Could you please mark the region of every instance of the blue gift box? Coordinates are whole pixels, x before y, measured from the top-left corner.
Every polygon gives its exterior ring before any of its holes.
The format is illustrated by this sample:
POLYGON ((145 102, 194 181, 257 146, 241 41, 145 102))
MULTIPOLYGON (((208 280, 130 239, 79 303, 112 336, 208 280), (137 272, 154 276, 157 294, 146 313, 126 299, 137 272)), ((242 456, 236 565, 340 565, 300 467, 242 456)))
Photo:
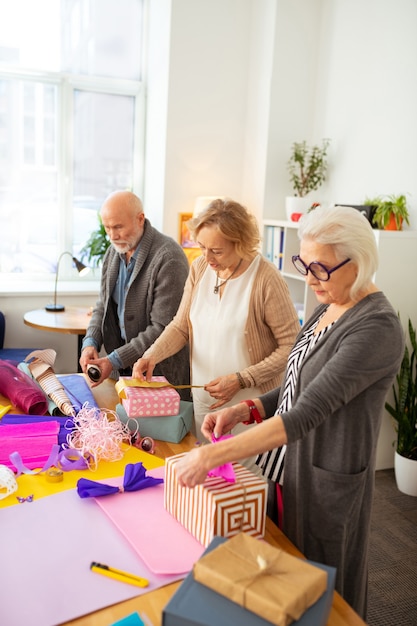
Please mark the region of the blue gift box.
POLYGON ((129 418, 123 405, 119 403, 116 407, 116 412, 120 420, 129 427, 132 432, 134 432, 137 424, 141 438, 147 436, 157 440, 175 443, 179 443, 191 429, 194 415, 192 402, 180 401, 180 406, 178 415, 168 416, 157 416, 146 418, 129 418))
MULTIPOLYGON (((264 619, 194 580, 192 571, 186 578, 163 610, 163 626, 229 626, 233 625, 246 626, 271 626, 271 622, 264 619)), ((334 588, 336 576, 336 569, 316 562, 308 561, 312 565, 325 570, 328 574, 326 591, 316 603, 308 609, 299 620, 292 622, 291 626, 326 626, 332 605, 334 588)), ((215 537, 206 550, 205 554, 227 540, 222 537, 215 537)))

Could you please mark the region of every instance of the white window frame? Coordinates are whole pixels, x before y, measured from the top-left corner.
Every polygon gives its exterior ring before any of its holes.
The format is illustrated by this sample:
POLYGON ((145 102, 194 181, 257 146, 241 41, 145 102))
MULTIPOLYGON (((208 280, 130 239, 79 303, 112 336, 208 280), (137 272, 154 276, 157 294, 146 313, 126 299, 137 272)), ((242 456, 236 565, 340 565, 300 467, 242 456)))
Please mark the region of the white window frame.
MULTIPOLYGON (((58 221, 57 250, 72 250, 73 234, 72 208, 73 186, 73 133, 74 129, 73 116, 73 105, 74 91, 79 90, 101 93, 130 96, 135 98, 134 114, 133 163, 133 192, 140 196, 143 196, 144 178, 145 131, 145 91, 143 81, 135 81, 72 75, 62 73, 40 72, 0 69, 0 79, 4 78, 49 83, 56 85, 58 94, 57 107, 57 167, 58 205, 60 209, 58 221)), ((0 293, 9 290, 11 285, 26 285, 32 292, 42 288, 42 283, 51 282, 51 275, 46 273, 33 275, 27 273, 23 274, 3 274, 0 283, 0 293)), ((60 280, 77 280, 71 265, 71 260, 68 256, 60 265, 60 280)), ((96 281, 100 272, 95 271, 92 278, 96 281)))

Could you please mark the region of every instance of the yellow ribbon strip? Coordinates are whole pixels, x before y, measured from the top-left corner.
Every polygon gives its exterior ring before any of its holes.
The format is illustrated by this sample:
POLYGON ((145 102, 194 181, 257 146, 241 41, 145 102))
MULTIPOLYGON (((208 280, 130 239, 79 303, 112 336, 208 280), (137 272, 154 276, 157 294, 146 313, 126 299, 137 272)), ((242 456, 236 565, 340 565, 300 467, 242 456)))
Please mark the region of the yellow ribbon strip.
POLYGON ((167 387, 177 389, 200 388, 204 387, 201 385, 174 385, 166 381, 150 381, 135 379, 119 379, 115 384, 115 388, 120 398, 127 398, 124 390, 126 387, 145 388, 165 388, 167 387))

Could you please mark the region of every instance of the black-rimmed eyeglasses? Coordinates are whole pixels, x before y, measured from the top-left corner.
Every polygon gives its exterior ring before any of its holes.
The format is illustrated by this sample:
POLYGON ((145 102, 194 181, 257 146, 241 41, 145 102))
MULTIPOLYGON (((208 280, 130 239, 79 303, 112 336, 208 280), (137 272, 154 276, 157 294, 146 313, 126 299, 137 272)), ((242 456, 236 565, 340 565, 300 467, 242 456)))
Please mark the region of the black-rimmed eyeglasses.
POLYGON ((294 266, 298 272, 305 276, 310 272, 317 280, 324 281, 328 281, 332 273, 343 266, 348 263, 351 259, 349 258, 344 261, 331 269, 327 269, 325 266, 318 262, 312 262, 307 266, 298 254, 292 257, 292 262, 294 266))

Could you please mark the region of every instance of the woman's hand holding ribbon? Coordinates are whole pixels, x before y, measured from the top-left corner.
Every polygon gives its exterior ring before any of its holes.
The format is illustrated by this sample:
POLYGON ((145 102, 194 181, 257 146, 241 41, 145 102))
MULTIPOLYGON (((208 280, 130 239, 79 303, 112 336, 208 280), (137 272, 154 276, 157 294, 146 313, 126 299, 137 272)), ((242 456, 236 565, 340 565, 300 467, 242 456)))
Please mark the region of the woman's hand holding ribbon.
POLYGON ((249 410, 247 406, 239 403, 233 406, 210 413, 205 416, 201 429, 203 434, 207 440, 211 441, 213 436, 217 439, 231 431, 233 427, 239 423, 248 419, 249 410))
POLYGON ((209 407, 212 410, 219 408, 226 403, 231 401, 240 388, 239 382, 235 374, 231 374, 216 378, 205 385, 204 389, 217 401, 209 407))

